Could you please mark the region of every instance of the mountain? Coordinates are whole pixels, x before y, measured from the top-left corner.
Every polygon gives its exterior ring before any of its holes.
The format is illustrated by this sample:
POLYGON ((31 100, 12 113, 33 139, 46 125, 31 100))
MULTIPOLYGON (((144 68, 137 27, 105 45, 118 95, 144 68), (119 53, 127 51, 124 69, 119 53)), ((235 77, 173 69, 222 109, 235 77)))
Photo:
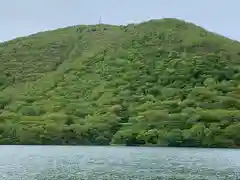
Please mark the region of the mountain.
POLYGON ((117 26, 101 24, 95 25, 83 25, 63 28, 52 31, 43 32, 5 42, 0 44, 0 144, 62 144, 107 145, 112 144, 133 145, 212 147, 240 147, 240 43, 206 30, 191 23, 176 19, 168 18, 159 20, 152 20, 145 22, 123 26, 117 26))

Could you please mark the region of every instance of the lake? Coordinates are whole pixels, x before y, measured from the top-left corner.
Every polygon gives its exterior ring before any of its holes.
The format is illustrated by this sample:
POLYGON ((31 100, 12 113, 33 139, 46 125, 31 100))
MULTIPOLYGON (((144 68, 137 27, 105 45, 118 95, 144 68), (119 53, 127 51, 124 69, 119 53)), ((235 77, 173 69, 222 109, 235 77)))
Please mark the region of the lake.
POLYGON ((139 147, 105 147, 83 146, 0 146, 0 179, 3 180, 85 180, 116 180, 129 180, 136 179, 153 180, 157 179, 176 180, 216 180, 226 179, 229 180, 240 180, 240 150, 226 149, 208 149, 186 148, 161 148, 139 147))

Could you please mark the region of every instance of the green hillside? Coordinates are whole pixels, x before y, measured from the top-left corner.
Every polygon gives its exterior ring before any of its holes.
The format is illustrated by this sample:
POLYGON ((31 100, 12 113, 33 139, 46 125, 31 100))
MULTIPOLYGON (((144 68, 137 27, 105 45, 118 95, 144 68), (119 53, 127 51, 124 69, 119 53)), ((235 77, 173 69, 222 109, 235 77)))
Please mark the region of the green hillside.
POLYGON ((12 40, 0 44, 0 144, 85 144, 106 145, 110 144, 176 146, 213 147, 240 147, 240 43, 210 32, 191 23, 176 19, 153 20, 137 24, 130 24, 126 26, 96 25, 89 26, 83 25, 59 29, 12 40))

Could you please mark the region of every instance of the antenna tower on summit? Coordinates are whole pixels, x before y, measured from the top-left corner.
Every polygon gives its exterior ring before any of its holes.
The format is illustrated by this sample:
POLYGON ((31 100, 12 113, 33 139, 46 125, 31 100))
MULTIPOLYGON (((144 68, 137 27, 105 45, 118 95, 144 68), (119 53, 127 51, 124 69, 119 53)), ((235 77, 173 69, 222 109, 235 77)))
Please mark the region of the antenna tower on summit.
POLYGON ((99 20, 99 24, 102 24, 102 17, 100 16, 99 20))

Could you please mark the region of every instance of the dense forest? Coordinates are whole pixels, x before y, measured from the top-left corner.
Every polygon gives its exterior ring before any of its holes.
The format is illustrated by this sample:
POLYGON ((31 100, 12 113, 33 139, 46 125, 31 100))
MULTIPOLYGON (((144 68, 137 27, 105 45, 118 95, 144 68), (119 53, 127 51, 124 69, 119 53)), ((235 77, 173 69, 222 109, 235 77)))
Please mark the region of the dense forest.
POLYGON ((81 25, 43 32, 1 43, 0 46, 0 144, 41 144, 45 145, 54 144, 63 145, 67 144, 74 145, 133 145, 166 146, 209 147, 240 147, 240 43, 206 30, 191 23, 176 19, 167 18, 159 20, 152 20, 136 24, 117 26, 101 24, 95 25, 81 25))

